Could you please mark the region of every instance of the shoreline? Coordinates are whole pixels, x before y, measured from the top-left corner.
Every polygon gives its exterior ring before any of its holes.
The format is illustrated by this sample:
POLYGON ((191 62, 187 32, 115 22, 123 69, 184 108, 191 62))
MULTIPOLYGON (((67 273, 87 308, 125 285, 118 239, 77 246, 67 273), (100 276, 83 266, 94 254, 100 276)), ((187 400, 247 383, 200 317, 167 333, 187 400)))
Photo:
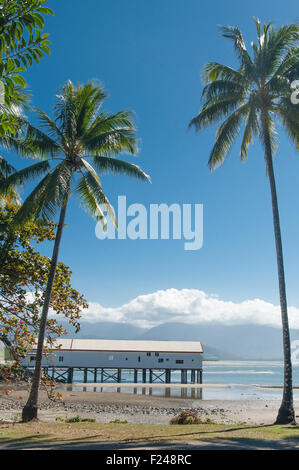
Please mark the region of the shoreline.
MULTIPOLYGON (((47 422, 53 422, 58 418, 67 419, 78 415, 82 418, 94 419, 98 422, 107 423, 117 420, 138 424, 167 424, 184 409, 196 410, 201 418, 205 421, 214 422, 218 424, 244 424, 251 425, 274 424, 280 403, 280 400, 228 400, 221 399, 221 388, 219 388, 219 398, 210 400, 176 397, 168 398, 163 396, 113 392, 65 390, 58 390, 62 395, 62 399, 54 402, 50 401, 45 391, 41 390, 39 396, 39 420, 47 422)), ((15 390, 11 390, 8 395, 0 395, 0 421, 15 421, 20 419, 21 412, 28 396, 28 387, 15 390)), ((297 417, 299 417, 299 400, 295 400, 294 404, 297 417)), ((58 391, 57 386, 54 391, 58 391)))
POLYGON ((227 384, 196 384, 164 383, 141 383, 119 382, 98 382, 94 383, 90 382, 75 382, 71 384, 65 384, 65 386, 80 387, 108 388, 129 388, 133 389, 136 388, 144 388, 179 389, 193 389, 216 388, 231 388, 231 385, 227 384))

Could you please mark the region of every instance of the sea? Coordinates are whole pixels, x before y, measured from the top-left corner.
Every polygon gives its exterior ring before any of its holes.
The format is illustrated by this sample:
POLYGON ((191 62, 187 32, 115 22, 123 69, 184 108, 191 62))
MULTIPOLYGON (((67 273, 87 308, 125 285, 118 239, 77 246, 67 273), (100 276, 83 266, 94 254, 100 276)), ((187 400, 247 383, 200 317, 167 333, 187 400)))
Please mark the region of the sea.
MULTIPOLYGON (((133 384, 130 386, 133 381, 133 371, 123 372, 122 377, 123 385, 114 387, 112 378, 107 380, 107 387, 94 383, 94 379, 92 373, 88 377, 88 382, 84 384, 80 373, 74 374, 74 384, 62 386, 70 390, 76 390, 81 391, 130 393, 163 396, 168 398, 175 397, 208 400, 281 400, 282 395, 283 375, 283 362, 277 361, 204 361, 203 366, 203 383, 204 387, 200 389, 188 385, 180 386, 181 375, 179 371, 173 371, 171 378, 172 385, 163 387, 161 382, 159 386, 154 385, 159 383, 159 379, 153 384, 142 384, 140 376, 137 386, 133 384)), ((293 364, 293 371, 294 400, 299 400, 299 364, 293 364)), ((190 378, 188 375, 188 383, 190 378)))

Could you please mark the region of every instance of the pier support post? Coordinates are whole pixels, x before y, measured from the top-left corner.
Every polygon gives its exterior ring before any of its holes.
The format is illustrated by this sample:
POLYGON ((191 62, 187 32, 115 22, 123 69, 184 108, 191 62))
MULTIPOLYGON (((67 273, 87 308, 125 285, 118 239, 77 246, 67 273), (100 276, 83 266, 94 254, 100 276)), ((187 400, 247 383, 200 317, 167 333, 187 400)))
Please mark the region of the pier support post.
POLYGON ((71 366, 68 370, 67 381, 68 384, 71 384, 73 381, 73 369, 71 366))
POLYGON ((183 369, 181 371, 181 382, 182 384, 186 384, 187 382, 187 371, 183 369))
POLYGON ((149 369, 149 382, 152 383, 153 381, 153 373, 152 369, 149 369))
POLYGON ((137 383, 138 381, 138 369, 134 369, 134 383, 137 383))
POLYGON ((97 381, 97 368, 95 368, 94 371, 94 383, 98 382, 97 381))
POLYGON ((87 368, 84 368, 84 383, 87 383, 87 368))
POLYGON ((118 368, 117 373, 117 380, 119 384, 121 381, 121 370, 122 369, 118 368))
POLYGON ((142 373, 143 383, 146 383, 146 369, 142 369, 142 373))
POLYGON ((191 372, 191 383, 194 384, 195 382, 195 369, 192 369, 191 372))
POLYGON ((202 384, 202 369, 198 369, 200 370, 197 370, 197 383, 202 384))

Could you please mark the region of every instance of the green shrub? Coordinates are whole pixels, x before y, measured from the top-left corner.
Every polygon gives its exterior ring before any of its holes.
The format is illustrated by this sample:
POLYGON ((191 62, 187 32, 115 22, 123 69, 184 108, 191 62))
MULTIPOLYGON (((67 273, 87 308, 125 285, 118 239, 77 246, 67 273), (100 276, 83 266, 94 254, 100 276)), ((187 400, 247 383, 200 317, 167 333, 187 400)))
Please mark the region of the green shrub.
POLYGON ((185 409, 187 410, 182 410, 180 414, 170 420, 170 424, 203 424, 203 422, 199 416, 198 415, 196 410, 185 409))

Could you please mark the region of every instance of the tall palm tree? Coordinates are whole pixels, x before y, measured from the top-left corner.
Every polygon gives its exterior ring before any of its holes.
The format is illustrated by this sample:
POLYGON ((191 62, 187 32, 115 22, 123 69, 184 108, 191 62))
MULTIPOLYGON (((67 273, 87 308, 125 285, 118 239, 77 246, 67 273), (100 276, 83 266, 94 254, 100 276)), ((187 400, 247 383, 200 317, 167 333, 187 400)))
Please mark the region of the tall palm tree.
POLYGON ((222 35, 232 40, 238 61, 238 67, 234 68, 215 62, 207 63, 204 69, 205 86, 202 93, 203 104, 197 116, 192 119, 189 125, 199 131, 208 126, 224 119, 216 134, 216 140, 209 157, 209 165, 211 172, 223 163, 233 143, 239 134, 244 124, 244 131, 241 144, 240 156, 242 161, 247 157, 248 147, 253 140, 253 136, 259 136, 263 145, 267 172, 270 184, 278 273, 283 336, 284 364, 284 385, 282 402, 275 423, 295 423, 293 403, 291 354, 282 245, 277 196, 272 157, 277 145, 276 132, 276 122, 282 124, 293 142, 298 145, 299 135, 299 108, 290 101, 292 81, 299 77, 299 50, 298 45, 299 29, 296 24, 286 25, 276 29, 270 24, 261 24, 259 20, 254 19, 257 32, 257 42, 252 44, 252 54, 248 53, 241 31, 236 27, 222 27, 222 35))
POLYGON ((105 226, 104 205, 108 215, 115 220, 113 211, 104 192, 97 172, 125 174, 147 182, 151 179, 138 166, 116 158, 115 155, 125 152, 136 154, 137 142, 134 126, 129 112, 121 111, 115 114, 99 111, 106 94, 101 86, 92 82, 75 86, 69 81, 62 89, 56 100, 53 119, 36 107, 37 116, 44 130, 27 123, 26 146, 44 158, 45 165, 44 176, 24 202, 16 215, 15 224, 21 224, 33 216, 40 219, 52 218, 55 212, 59 208, 60 214, 43 308, 41 314, 35 366, 29 397, 23 409, 22 416, 23 421, 29 421, 37 417, 38 397, 46 324, 61 239, 68 202, 72 192, 76 192, 85 206, 95 218, 105 226))

